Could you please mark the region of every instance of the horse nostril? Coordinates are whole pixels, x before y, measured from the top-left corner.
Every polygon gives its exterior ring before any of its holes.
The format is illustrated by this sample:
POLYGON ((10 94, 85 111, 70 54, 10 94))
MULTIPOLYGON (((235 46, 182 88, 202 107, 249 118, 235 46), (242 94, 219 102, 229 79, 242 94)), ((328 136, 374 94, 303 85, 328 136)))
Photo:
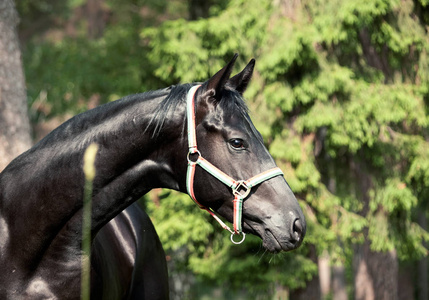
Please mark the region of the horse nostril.
POLYGON ((297 218, 293 223, 293 231, 292 235, 293 239, 297 242, 299 242, 301 238, 303 232, 303 228, 301 222, 299 218, 297 218))

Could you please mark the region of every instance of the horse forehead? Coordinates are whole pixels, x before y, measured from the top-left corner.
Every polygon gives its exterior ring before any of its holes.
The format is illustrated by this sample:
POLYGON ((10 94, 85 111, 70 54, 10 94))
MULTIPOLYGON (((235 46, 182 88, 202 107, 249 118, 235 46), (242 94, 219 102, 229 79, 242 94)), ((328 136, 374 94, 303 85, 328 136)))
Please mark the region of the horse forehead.
POLYGON ((238 112, 230 116, 230 123, 227 124, 233 128, 233 129, 242 131, 247 133, 250 137, 254 137, 257 140, 263 144, 263 138, 262 136, 256 128, 253 123, 250 117, 247 113, 243 112, 238 113, 238 112))
POLYGON ((250 128, 252 124, 249 116, 238 108, 234 108, 234 109, 226 107, 217 106, 215 110, 206 116, 213 122, 215 122, 227 128, 242 130, 250 128))

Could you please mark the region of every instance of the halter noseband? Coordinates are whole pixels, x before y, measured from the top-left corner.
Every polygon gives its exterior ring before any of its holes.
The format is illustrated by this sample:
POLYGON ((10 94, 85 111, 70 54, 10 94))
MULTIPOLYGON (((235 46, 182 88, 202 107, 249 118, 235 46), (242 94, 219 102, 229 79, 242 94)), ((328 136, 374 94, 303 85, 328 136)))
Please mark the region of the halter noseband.
POLYGON ((222 227, 231 233, 231 241, 235 244, 239 244, 243 242, 245 238, 245 234, 242 230, 242 208, 243 200, 249 195, 251 188, 263 182, 272 178, 283 174, 280 168, 276 167, 261 173, 247 180, 235 180, 203 158, 197 147, 195 117, 195 108, 194 99, 195 93, 200 86, 199 84, 191 88, 187 94, 187 130, 189 151, 187 157, 188 162, 186 182, 187 187, 187 191, 190 196, 199 207, 209 212, 219 223, 222 227), (232 230, 215 214, 211 208, 205 207, 199 203, 196 199, 193 188, 196 165, 198 165, 220 181, 232 189, 232 193, 234 197, 233 204, 234 208, 233 223, 234 230, 232 230), (239 235, 242 232, 243 238, 237 242, 232 238, 235 234, 239 235), (191 160, 191 155, 198 155, 198 157, 195 161, 191 160))

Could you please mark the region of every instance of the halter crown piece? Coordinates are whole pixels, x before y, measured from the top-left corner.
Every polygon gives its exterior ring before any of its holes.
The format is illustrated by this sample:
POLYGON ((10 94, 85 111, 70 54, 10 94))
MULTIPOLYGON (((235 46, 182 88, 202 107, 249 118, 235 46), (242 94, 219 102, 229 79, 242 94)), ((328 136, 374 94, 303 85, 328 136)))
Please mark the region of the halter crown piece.
POLYGON ((243 200, 250 194, 251 188, 263 182, 272 178, 283 174, 280 168, 276 167, 263 172, 247 180, 235 180, 203 158, 197 147, 195 116, 195 107, 194 98, 196 92, 200 85, 196 85, 191 88, 187 94, 187 125, 188 143, 189 151, 187 157, 188 163, 186 181, 187 191, 190 196, 197 205, 211 214, 219 223, 222 227, 231 233, 231 241, 235 244, 239 244, 243 242, 245 238, 245 234, 242 230, 242 212, 243 200), (210 174, 232 189, 234 213, 233 216, 233 231, 215 214, 211 208, 205 207, 199 203, 196 199, 193 188, 196 165, 198 165, 210 174), (242 239, 238 242, 233 239, 233 235, 239 235, 242 234, 242 239), (199 155, 195 161, 191 160, 191 155, 199 155))

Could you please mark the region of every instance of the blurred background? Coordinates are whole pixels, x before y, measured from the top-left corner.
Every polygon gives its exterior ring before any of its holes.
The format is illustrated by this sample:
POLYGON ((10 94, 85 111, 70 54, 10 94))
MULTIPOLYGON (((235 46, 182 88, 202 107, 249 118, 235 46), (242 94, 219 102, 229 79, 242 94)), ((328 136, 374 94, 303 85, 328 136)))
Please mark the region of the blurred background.
MULTIPOLYGON (((428 299, 428 232, 427 224, 429 200, 429 53, 429 0, 120 0, 0 0, 0 26, 7 24, 16 28, 15 35, 0 34, 4 47, 0 49, 0 69, 15 64, 14 71, 24 70, 26 90, 18 101, 6 106, 6 89, 0 102, 0 145, 3 161, 0 167, 73 115, 126 95, 165 87, 173 84, 206 80, 229 61, 237 51, 240 55, 234 71, 239 72, 251 58, 257 59, 253 81, 245 94, 253 121, 302 206, 308 225, 306 238, 299 250, 275 255, 265 252, 259 238, 249 236, 241 246, 232 245, 226 232, 194 204, 188 196, 165 190, 155 190, 141 200, 153 221, 167 254, 172 299, 428 299), (15 117, 5 118, 19 106, 15 117)), ((23 82, 24 77, 18 74, 10 83, 23 82)), ((0 84, 11 74, 3 71, 0 75, 0 84)))

